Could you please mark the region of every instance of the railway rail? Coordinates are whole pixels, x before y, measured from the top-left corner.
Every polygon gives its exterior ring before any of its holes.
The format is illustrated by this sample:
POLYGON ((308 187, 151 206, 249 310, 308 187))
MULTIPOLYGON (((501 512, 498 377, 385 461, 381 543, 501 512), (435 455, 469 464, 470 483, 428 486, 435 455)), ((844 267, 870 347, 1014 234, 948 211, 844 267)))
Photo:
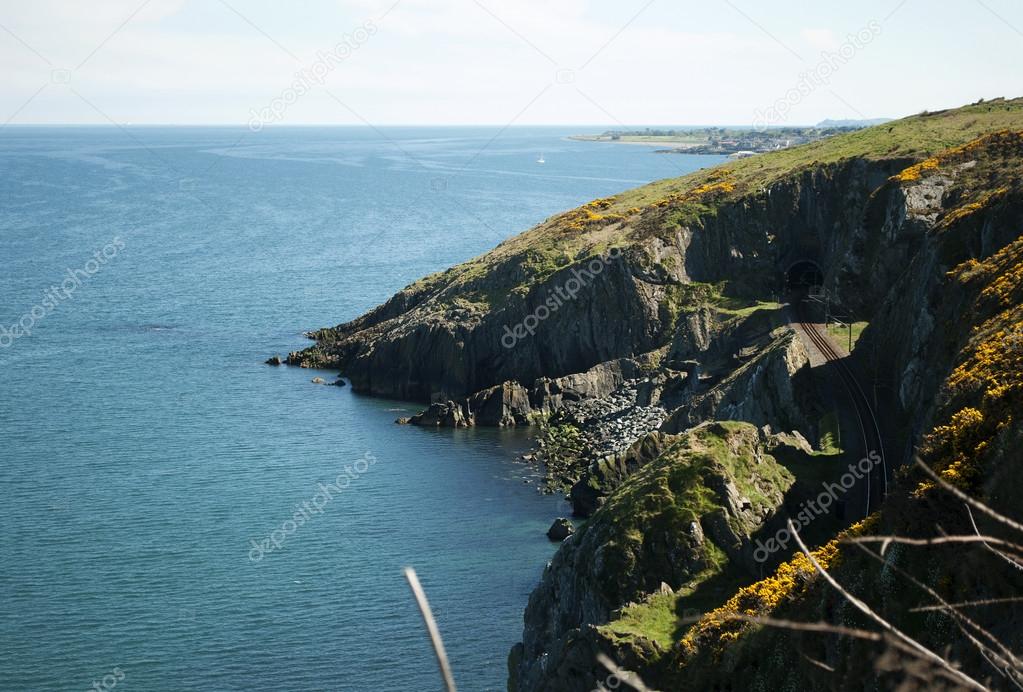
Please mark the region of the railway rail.
POLYGON ((798 318, 801 327, 811 341, 829 363, 833 364, 852 403, 852 408, 858 421, 866 455, 875 450, 880 457, 880 483, 875 483, 872 478, 877 470, 877 466, 866 474, 865 516, 870 514, 872 506, 879 505, 887 494, 888 473, 883 440, 877 417, 868 399, 853 372, 845 361, 846 356, 837 351, 828 338, 820 332, 817 325, 806 318, 806 307, 800 305, 798 318), (877 494, 877 503, 873 501, 877 494))

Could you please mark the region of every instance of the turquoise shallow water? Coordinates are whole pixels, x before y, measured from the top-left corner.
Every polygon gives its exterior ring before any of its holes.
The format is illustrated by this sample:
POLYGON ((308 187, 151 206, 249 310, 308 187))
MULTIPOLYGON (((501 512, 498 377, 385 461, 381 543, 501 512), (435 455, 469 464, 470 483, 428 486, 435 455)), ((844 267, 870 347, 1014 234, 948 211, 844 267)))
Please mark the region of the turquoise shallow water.
POLYGON ((651 180, 717 162, 718 158, 653 155, 647 148, 567 141, 564 129, 410 128, 293 128, 252 133, 228 128, 8 128, 0 132, 0 329, 0 483, 5 527, 0 534, 0 690, 85 690, 118 667, 123 690, 365 690, 440 689, 435 664, 400 567, 415 565, 433 604, 462 690, 503 690, 507 649, 519 638, 526 599, 553 550, 543 532, 567 508, 561 500, 535 494, 535 471, 515 461, 530 443, 521 431, 416 429, 392 423, 417 407, 309 384, 314 372, 262 366, 265 357, 304 346, 302 331, 351 319, 420 276, 473 256, 559 210, 651 180), (254 562, 251 548, 293 516, 306 500, 322 508, 290 531, 278 548, 254 562), (368 453, 376 461, 326 501, 317 489, 368 453), (11 329, 21 319, 31 335, 11 329))

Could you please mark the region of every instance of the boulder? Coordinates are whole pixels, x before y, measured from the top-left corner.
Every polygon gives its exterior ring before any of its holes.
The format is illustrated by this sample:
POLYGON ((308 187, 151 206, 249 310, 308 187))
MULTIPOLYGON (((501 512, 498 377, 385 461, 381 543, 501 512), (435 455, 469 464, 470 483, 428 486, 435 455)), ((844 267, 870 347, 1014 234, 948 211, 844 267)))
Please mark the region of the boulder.
POLYGON ((803 435, 797 431, 767 434, 766 450, 780 462, 784 464, 791 464, 806 460, 813 456, 813 448, 803 435))
POLYGON ((322 385, 326 385, 328 383, 323 378, 319 377, 315 377, 310 381, 314 384, 322 385))
POLYGON ((279 366, 284 364, 284 361, 280 355, 274 355, 265 361, 265 364, 273 366, 279 366))
POLYGON ((574 526, 570 520, 566 518, 557 518, 548 530, 547 535, 550 540, 559 542, 564 540, 574 534, 575 530, 574 526))
POLYGON ((473 420, 460 405, 452 401, 432 403, 427 409, 412 417, 408 422, 413 425, 426 426, 457 427, 469 427, 473 425, 473 420))
POLYGON ((532 410, 530 404, 529 393, 521 384, 510 381, 480 391, 468 398, 466 402, 468 410, 472 412, 475 424, 504 427, 527 424, 529 415, 532 410))

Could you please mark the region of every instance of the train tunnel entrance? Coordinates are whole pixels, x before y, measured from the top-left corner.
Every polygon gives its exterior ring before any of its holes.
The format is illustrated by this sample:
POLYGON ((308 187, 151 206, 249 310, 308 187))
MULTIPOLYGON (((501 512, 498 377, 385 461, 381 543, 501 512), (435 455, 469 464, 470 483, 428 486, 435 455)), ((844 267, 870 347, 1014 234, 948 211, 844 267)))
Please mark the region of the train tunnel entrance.
POLYGON ((786 274, 786 284, 789 289, 806 290, 814 286, 819 286, 823 284, 824 278, 824 273, 820 266, 815 262, 811 260, 800 260, 791 265, 786 274))

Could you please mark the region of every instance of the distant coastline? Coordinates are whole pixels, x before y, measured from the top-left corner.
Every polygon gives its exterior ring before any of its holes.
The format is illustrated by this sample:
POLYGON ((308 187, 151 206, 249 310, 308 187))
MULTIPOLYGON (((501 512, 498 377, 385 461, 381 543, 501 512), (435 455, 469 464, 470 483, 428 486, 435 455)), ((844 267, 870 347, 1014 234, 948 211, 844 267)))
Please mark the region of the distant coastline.
POLYGON ((748 156, 802 145, 860 129, 876 121, 825 121, 813 127, 742 128, 730 127, 676 128, 648 128, 629 130, 609 130, 599 134, 580 134, 568 136, 569 140, 652 146, 659 146, 655 153, 711 154, 715 155, 748 156))

